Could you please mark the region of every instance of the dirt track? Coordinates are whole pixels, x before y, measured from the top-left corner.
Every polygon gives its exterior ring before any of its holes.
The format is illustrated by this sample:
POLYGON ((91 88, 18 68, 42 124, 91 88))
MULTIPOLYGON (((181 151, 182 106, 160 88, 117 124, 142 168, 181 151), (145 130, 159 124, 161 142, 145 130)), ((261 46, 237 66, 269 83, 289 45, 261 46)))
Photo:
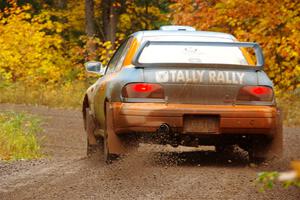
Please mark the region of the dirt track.
POLYGON ((279 187, 261 194, 254 181, 258 172, 266 170, 287 170, 290 159, 300 159, 300 128, 284 128, 285 157, 281 160, 262 164, 258 167, 250 167, 246 157, 241 151, 228 155, 221 155, 211 151, 204 151, 198 152, 192 151, 180 153, 176 150, 171 151, 155 146, 142 146, 138 152, 118 162, 108 166, 103 163, 100 155, 92 159, 85 158, 85 139, 80 112, 68 110, 50 109, 43 107, 4 105, 0 105, 0 110, 11 110, 24 111, 38 115, 44 119, 45 139, 43 143, 43 151, 48 154, 49 158, 33 161, 21 161, 14 163, 0 163, 0 199, 134 199, 230 199, 234 200, 245 199, 300 199, 300 189, 292 188, 286 190, 279 187))

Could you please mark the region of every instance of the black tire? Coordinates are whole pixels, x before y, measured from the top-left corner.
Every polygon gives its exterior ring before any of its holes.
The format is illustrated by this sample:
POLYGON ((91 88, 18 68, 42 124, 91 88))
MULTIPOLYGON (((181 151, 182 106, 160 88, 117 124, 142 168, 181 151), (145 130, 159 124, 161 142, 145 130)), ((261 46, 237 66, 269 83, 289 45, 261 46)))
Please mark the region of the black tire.
POLYGON ((267 160, 268 159, 267 157, 257 156, 254 150, 250 149, 248 150, 249 162, 251 163, 260 164, 267 160))
POLYGON ((270 158, 265 154, 260 153, 263 152, 267 149, 268 145, 269 142, 264 140, 259 141, 255 140, 256 141, 253 141, 251 145, 248 146, 246 150, 247 150, 248 154, 249 162, 251 163, 260 164, 267 160, 268 160, 272 159, 270 158))

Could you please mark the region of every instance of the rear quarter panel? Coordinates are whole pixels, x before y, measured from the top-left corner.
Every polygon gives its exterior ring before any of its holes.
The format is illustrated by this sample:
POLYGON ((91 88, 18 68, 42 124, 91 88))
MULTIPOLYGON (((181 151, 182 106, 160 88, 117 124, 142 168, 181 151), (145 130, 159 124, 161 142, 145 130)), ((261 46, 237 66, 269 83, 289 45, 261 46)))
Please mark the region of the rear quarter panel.
POLYGON ((100 84, 100 81, 95 88, 96 88, 96 92, 94 96, 93 95, 94 113, 95 117, 98 122, 100 126, 101 127, 99 128, 104 127, 105 119, 105 102, 122 102, 121 97, 122 89, 127 83, 132 82, 142 82, 144 81, 143 77, 143 73, 142 69, 138 69, 132 66, 124 68, 123 68, 119 71, 108 75, 107 74, 103 81, 102 79, 100 84))

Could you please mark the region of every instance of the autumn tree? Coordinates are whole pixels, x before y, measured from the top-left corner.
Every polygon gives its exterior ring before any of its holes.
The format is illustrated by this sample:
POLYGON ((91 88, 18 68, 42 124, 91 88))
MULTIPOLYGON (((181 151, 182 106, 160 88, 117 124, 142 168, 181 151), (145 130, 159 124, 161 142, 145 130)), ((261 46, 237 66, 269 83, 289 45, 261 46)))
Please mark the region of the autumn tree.
POLYGON ((168 15, 170 10, 169 11, 170 0, 133 0, 127 2, 126 12, 120 16, 120 22, 118 28, 128 34, 141 30, 159 29, 160 26, 170 23, 168 15))
POLYGON ((67 0, 54 0, 54 2, 57 7, 57 8, 61 9, 65 9, 67 6, 67 0))
MULTIPOLYGON (((95 51, 97 47, 96 43, 93 41, 93 37, 95 37, 97 33, 96 30, 95 18, 94 7, 94 0, 85 0, 85 28, 88 39, 87 40, 87 50, 89 55, 93 54, 95 51)), ((93 57, 92 55, 92 59, 96 59, 97 56, 94 55, 93 57)))
POLYGON ((124 33, 127 35, 135 31, 151 29, 158 28, 160 25, 168 23, 168 20, 166 14, 168 12, 169 0, 102 0, 99 9, 101 10, 100 25, 100 35, 103 40, 107 41, 111 41, 114 43, 117 33, 124 33))
POLYGON ((63 25, 60 23, 51 21, 51 15, 47 12, 43 12, 38 15, 32 15, 30 12, 32 8, 29 4, 19 7, 14 0, 8 1, 11 5, 3 10, 5 11, 0 13, 0 44, 1 48, 0 55, 0 77, 6 81, 11 82, 22 81, 27 84, 34 85, 42 82, 47 83, 57 83, 67 79, 67 78, 75 69, 71 64, 68 54, 65 50, 63 39, 60 34, 63 30, 63 25))
POLYGON ((117 27, 119 20, 119 16, 125 11, 126 5, 125 6, 126 1, 124 0, 102 0, 101 5, 102 11, 102 19, 101 34, 102 38, 106 41, 110 41, 114 44, 116 40, 117 27))
POLYGON ((166 23, 167 19, 164 14, 168 8, 168 4, 167 0, 115 0, 111 1, 103 0, 89 0, 81 1, 59 0, 1 0, 0 9, 0 44, 1 48, 0 55, 0 81, 4 79, 10 82, 16 82, 21 81, 30 84, 36 83, 59 84, 71 81, 85 79, 83 63, 88 60, 96 59, 106 64, 114 51, 125 37, 133 32, 143 29, 151 29, 156 28, 161 24, 166 23), (31 38, 27 40, 23 38, 31 38))
POLYGON ((185 25, 190 25, 195 27, 199 30, 207 30, 227 32, 232 34, 242 41, 254 41, 259 43, 263 48, 266 60, 265 70, 272 79, 278 88, 286 90, 293 90, 300 87, 300 2, 292 0, 270 0, 266 1, 254 0, 247 0, 243 1, 237 0, 215 0, 211 1, 199 0, 175 0, 171 6, 173 23, 185 25))

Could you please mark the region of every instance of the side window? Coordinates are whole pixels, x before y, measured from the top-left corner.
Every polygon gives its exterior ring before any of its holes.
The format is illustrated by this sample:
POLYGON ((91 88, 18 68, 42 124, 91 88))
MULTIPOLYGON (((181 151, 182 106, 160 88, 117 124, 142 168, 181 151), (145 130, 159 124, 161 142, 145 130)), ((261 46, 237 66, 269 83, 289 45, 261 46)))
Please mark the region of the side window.
MULTIPOLYGON (((117 67, 117 66, 120 62, 120 60, 125 51, 127 52, 126 48, 128 48, 127 45, 131 39, 132 38, 128 39, 122 43, 120 47, 118 48, 113 56, 109 62, 107 68, 106 74, 110 74, 110 73, 114 72, 117 67)), ((123 61, 121 64, 122 65, 123 61)), ((125 59, 125 56, 124 57, 125 59)))
POLYGON ((120 70, 124 62, 126 56, 132 43, 133 39, 132 37, 130 38, 129 38, 123 51, 117 64, 115 68, 115 72, 116 71, 120 70))

